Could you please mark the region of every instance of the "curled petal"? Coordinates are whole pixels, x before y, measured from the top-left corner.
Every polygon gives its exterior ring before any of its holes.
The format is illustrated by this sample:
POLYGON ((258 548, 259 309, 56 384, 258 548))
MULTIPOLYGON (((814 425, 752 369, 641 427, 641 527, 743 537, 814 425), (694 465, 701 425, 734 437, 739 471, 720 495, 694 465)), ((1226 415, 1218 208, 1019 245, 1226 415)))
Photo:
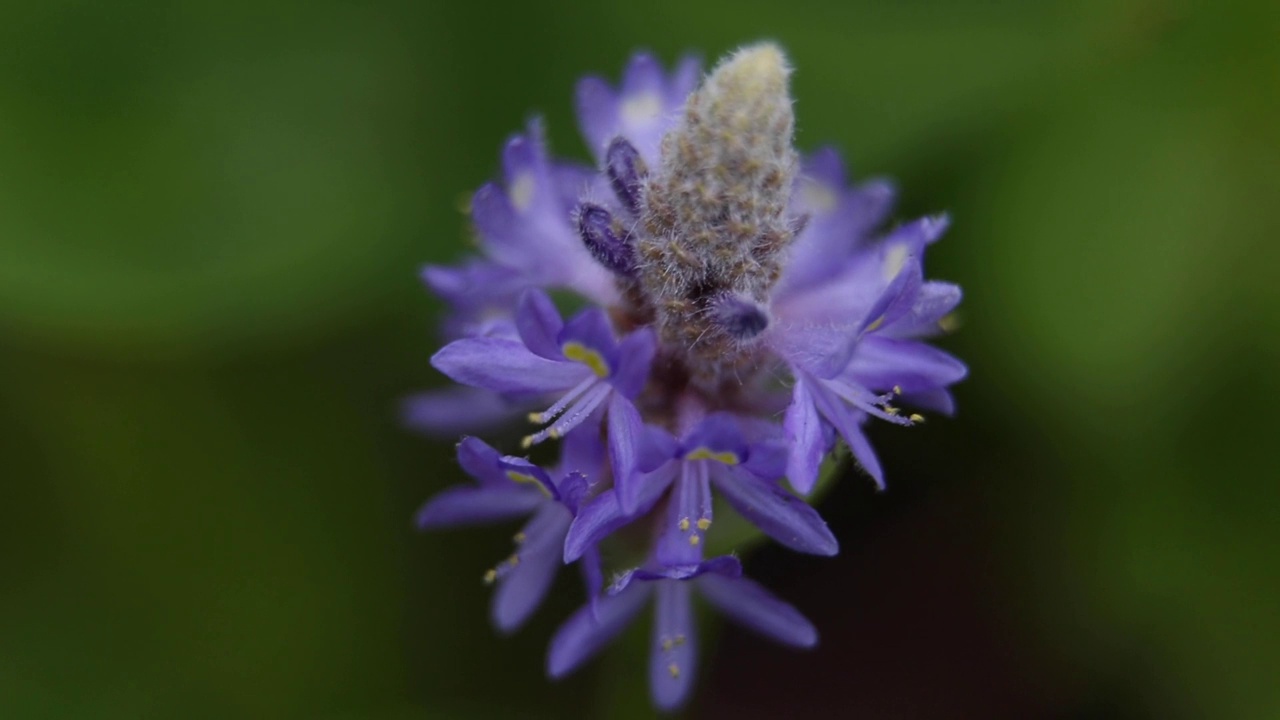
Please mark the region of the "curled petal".
POLYGON ((515 317, 515 324, 521 340, 530 351, 542 358, 559 362, 563 358, 557 339, 563 327, 563 322, 551 299, 539 289, 531 289, 524 292, 519 301, 515 317))
POLYGON ((586 375, 586 369, 577 363, 557 362, 533 354, 520 341, 496 337, 457 339, 433 355, 432 365, 456 382, 509 395, 520 396, 547 394, 568 389, 579 383, 586 375))

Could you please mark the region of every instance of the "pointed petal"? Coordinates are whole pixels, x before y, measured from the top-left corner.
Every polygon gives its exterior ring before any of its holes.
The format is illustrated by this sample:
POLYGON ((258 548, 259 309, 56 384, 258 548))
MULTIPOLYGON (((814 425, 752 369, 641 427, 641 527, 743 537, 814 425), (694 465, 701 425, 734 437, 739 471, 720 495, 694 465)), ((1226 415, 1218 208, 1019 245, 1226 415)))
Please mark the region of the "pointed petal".
POLYGON ((840 398, 822 389, 815 389, 814 394, 817 406, 821 412, 836 429, 837 433, 845 440, 859 464, 872 478, 881 490, 885 487, 882 469, 876 456, 861 427, 866 417, 865 413, 850 409, 840 398))
POLYGON ((580 130, 586 141, 590 152, 598 159, 602 157, 608 142, 615 135, 618 122, 618 99, 612 87, 600 77, 587 77, 578 82, 576 89, 576 106, 580 130))
POLYGON ((483 388, 510 395, 548 394, 569 389, 586 377, 586 368, 576 363, 551 361, 531 353, 521 342, 505 338, 482 337, 456 340, 437 352, 431 361, 432 365, 455 381, 465 385, 483 388))
POLYGON ((640 494, 637 465, 645 435, 644 426, 638 412, 630 400, 615 392, 610 398, 608 412, 609 455, 615 484, 623 510, 629 514, 635 512, 640 494))
POLYGON ((886 391, 895 387, 906 393, 926 391, 946 387, 966 378, 967 366, 946 352, 919 341, 872 336, 865 337, 859 345, 844 376, 853 378, 857 384, 870 389, 886 391))
POLYGON ((563 322, 551 299, 540 289, 531 289, 523 292, 518 304, 515 317, 515 324, 521 340, 530 351, 543 358, 555 361, 562 361, 563 357, 557 339, 563 327, 563 322))
POLYGON ((492 391, 465 386, 459 387, 454 386, 421 393, 406 399, 403 406, 403 417, 406 425, 434 437, 456 437, 460 434, 465 434, 489 431, 517 416, 520 408, 492 391))
POLYGON ((692 586, 688 583, 676 581, 657 582, 655 616, 650 659, 650 688, 653 701, 659 709, 667 711, 676 709, 686 701, 693 684, 697 658, 696 627, 694 621, 691 598, 692 586))
POLYGON ((648 512, 670 484, 675 472, 676 464, 643 477, 635 513, 631 514, 624 512, 619 502, 616 488, 605 492, 582 505, 571 526, 565 541, 564 559, 566 563, 576 560, 607 535, 631 522, 636 516, 648 512))
POLYGON ((500 490, 467 486, 446 489, 429 500, 417 513, 416 524, 421 529, 438 529, 477 524, 493 523, 528 514, 544 501, 540 494, 534 491, 524 491, 517 488, 510 490, 500 490))
POLYGON ((902 261, 902 266, 868 312, 861 325, 859 334, 874 332, 883 327, 890 325, 898 319, 909 312, 923 280, 922 270, 918 258, 913 256, 907 256, 902 261))
POLYGON ((657 347, 656 337, 651 329, 643 328, 630 334, 619 343, 616 351, 617 361, 617 368, 610 380, 618 391, 628 398, 633 399, 641 392, 648 380, 651 366, 657 347))
POLYGON ((702 596, 719 611, 737 623, 777 642, 794 647, 807 648, 815 646, 818 638, 817 630, 796 608, 772 595, 769 591, 746 577, 733 579, 718 575, 705 575, 696 581, 697 588, 702 596))
POLYGON ((542 508, 524 528, 525 540, 517 551, 518 563, 500 581, 494 595, 491 610, 492 622, 501 632, 510 633, 522 625, 542 601, 560 565, 560 549, 571 517, 563 507, 545 502, 542 508))
POLYGON ((763 480, 738 468, 721 467, 713 469, 712 480, 716 488, 737 512, 780 543, 797 551, 820 555, 835 555, 838 551, 838 542, 816 511, 801 499, 783 490, 777 483, 763 480))
POLYGON ((955 401, 950 391, 940 389, 915 393, 904 393, 902 397, 903 403, 909 406, 940 414, 946 416, 953 416, 956 410, 955 401))
POLYGON ((547 674, 553 678, 563 677, 591 658, 628 625, 650 596, 651 587, 638 586, 625 593, 601 598, 593 613, 592 605, 584 605, 560 627, 550 643, 547 660, 547 674))
POLYGON ((784 424, 790 448, 786 472, 789 484, 798 492, 806 494, 811 491, 817 480, 821 463, 827 450, 821 421, 806 381, 798 376, 793 391, 793 398, 784 418, 784 424))

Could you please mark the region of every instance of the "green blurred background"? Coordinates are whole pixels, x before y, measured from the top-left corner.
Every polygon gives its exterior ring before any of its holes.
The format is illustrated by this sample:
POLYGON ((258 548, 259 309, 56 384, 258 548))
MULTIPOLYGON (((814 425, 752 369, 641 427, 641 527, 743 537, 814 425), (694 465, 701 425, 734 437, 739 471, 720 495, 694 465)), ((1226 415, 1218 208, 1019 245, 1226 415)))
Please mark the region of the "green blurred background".
POLYGON ((448 445, 408 434, 398 420, 400 398, 441 381, 428 365, 439 308, 415 279, 420 264, 455 260, 468 246, 460 199, 496 172, 500 143, 533 112, 545 114, 557 152, 585 159, 571 110, 574 79, 589 71, 616 78, 632 50, 650 47, 667 62, 692 49, 711 59, 750 39, 777 38, 793 55, 800 147, 840 146, 858 176, 893 175, 903 191, 899 218, 949 209, 954 230, 931 252, 929 274, 964 285, 963 330, 943 343, 973 368, 958 392, 961 414, 914 431, 875 427, 891 490, 877 495, 852 475, 822 503, 844 547, 837 560, 814 560, 767 548, 748 559, 748 570, 813 617, 824 637, 815 653, 791 653, 727 628, 707 647, 693 716, 920 718, 1280 718, 1280 486, 1274 451, 1279 385, 1280 3, 1113 2, 689 2, 516 4, 392 2, 45 2, 0 8, 0 671, 0 718, 326 718, 647 717, 640 649, 613 655, 563 684, 542 679, 544 641, 581 597, 571 577, 522 633, 501 639, 490 630, 481 572, 509 550, 509 528, 419 536, 411 514, 428 495, 461 479, 448 445))

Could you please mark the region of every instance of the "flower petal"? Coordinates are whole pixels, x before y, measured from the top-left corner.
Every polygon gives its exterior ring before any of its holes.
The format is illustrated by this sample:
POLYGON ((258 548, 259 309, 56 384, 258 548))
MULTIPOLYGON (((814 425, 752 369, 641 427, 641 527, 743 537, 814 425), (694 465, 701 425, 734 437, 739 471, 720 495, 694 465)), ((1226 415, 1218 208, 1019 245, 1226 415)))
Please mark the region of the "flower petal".
POLYGON ((501 456, 499 452, 477 437, 464 437, 457 445, 457 459, 464 471, 483 485, 496 489, 510 491, 512 487, 501 465, 501 456))
POLYGON ((650 328, 643 328, 630 334, 619 343, 616 351, 617 367, 610 381, 619 392, 628 398, 634 399, 648 382, 652 361, 656 352, 657 343, 655 333, 650 328))
POLYGON ((657 538, 653 557, 664 566, 674 566, 697 565, 703 558, 703 536, 713 520, 711 496, 708 474, 712 461, 686 461, 680 463, 680 472, 667 505, 662 527, 657 538))
POLYGON ((797 551, 820 555, 835 555, 838 551, 838 542, 816 511, 801 499, 785 491, 775 482, 765 481, 739 468, 719 467, 712 470, 711 478, 716 488, 737 512, 780 543, 797 551))
POLYGON ((604 79, 592 76, 584 78, 578 82, 576 89, 576 107, 580 130, 587 143, 589 150, 596 159, 602 159, 607 143, 616 135, 618 108, 617 95, 613 89, 604 79))
POLYGON ((690 584, 678 581, 664 581, 657 583, 655 617, 650 658, 650 686, 652 699, 659 709, 667 711, 676 709, 687 700, 695 675, 697 657, 696 628, 693 614, 690 584))
POLYGON ((446 489, 429 500, 417 513, 416 524, 421 529, 438 529, 477 524, 493 523, 528 514, 544 501, 537 491, 528 491, 517 488, 506 490, 460 486, 446 489))
POLYGON ((659 471, 643 477, 636 506, 636 514, 627 514, 621 507, 616 489, 606 491, 582 505, 570 528, 565 541, 564 561, 568 563, 578 559, 590 548, 615 530, 631 522, 636 516, 648 512, 669 486, 675 474, 677 464, 673 463, 659 471))
POLYGON ((403 421, 410 427, 435 437, 455 437, 460 434, 478 433, 492 430, 517 416, 522 407, 489 390, 463 386, 452 386, 418 394, 406 399, 403 406, 403 421))
POLYGON ((809 493, 817 481, 823 457, 827 450, 821 421, 806 381, 798 376, 793 391, 793 398, 784 418, 784 426, 790 446, 786 472, 789 484, 798 492, 805 494, 809 493))
POLYGON ((530 289, 523 293, 518 304, 515 317, 515 324, 521 340, 530 351, 543 358, 555 361, 562 361, 563 357, 557 339, 563 327, 563 322, 553 302, 545 293, 537 289, 530 289))
POLYGON ((561 626, 552 639, 549 647, 546 666, 548 675, 553 678, 560 678, 571 672, 593 656, 626 627, 649 598, 652 591, 650 587, 638 586, 625 593, 604 597, 593 607, 589 604, 582 607, 561 626))
POLYGON ((866 418, 865 413, 851 409, 838 397, 824 389, 814 389, 815 404, 821 412, 835 428, 838 434, 845 440, 859 464, 872 478, 880 490, 885 488, 883 472, 876 456, 861 427, 866 418))
POLYGON ((964 363, 945 352, 920 341, 868 336, 860 343, 844 375, 853 379, 858 385, 874 390, 885 391, 895 388, 904 393, 919 392, 948 387, 967 376, 967 368, 964 363))
POLYGON ((762 586, 745 577, 733 578, 710 574, 699 578, 695 583, 701 595, 720 612, 737 623, 777 642, 794 647, 807 648, 815 646, 818 639, 816 628, 796 608, 774 596, 762 586))
POLYGON ((930 281, 922 284, 910 310, 890 326, 884 329, 883 334, 895 337, 923 337, 939 334, 942 330, 939 324, 943 317, 954 310, 962 300, 963 294, 959 286, 946 282, 930 281))
POLYGON ((437 352, 431 361, 432 365, 456 382, 515 396, 548 394, 569 389, 586 377, 587 369, 576 363, 551 361, 531 353, 521 342, 507 338, 481 337, 456 340, 437 352))
POLYGON ((628 514, 635 512, 639 500, 638 473, 637 467, 645 432, 640 415, 630 400, 615 392, 610 398, 608 412, 609 455, 615 486, 618 490, 623 509, 628 514))
POLYGON ((561 506, 547 502, 523 529, 524 539, 517 552, 518 563, 500 579, 491 604, 491 616, 494 624, 501 632, 508 633, 514 631, 527 619, 542 601, 560 565, 560 549, 570 521, 570 514, 561 506))

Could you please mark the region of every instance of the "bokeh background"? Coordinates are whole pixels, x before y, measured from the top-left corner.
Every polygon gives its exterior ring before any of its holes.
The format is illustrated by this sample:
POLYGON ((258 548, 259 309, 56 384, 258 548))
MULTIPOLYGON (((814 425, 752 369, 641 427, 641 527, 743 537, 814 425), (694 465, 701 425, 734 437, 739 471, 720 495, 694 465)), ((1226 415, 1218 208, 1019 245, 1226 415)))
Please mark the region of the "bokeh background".
POLYGON ((648 717, 637 638, 559 685, 541 677, 545 640, 581 597, 569 574, 532 624, 510 639, 490 631, 481 572, 509 550, 509 528, 420 536, 410 518, 424 498, 461 478, 448 445, 403 430, 399 400, 443 380, 429 367, 439 308, 415 279, 420 264, 458 259, 469 240, 460 202, 496 171, 499 146, 533 112, 545 115, 556 152, 585 159, 571 110, 574 79, 589 71, 616 78, 631 51, 649 47, 669 63, 690 49, 710 60, 746 41, 774 37, 793 55, 800 147, 839 146, 858 176, 892 175, 903 189, 899 219, 948 209, 954 229, 930 254, 929 275, 964 284, 963 329, 943 343, 970 363, 957 419, 873 430, 891 485, 882 495, 852 473, 822 503, 844 549, 837 560, 803 558, 768 546, 748 558, 748 571, 808 613, 824 634, 815 653, 784 651, 729 627, 712 629, 691 717, 1032 718, 1280 718, 1280 476, 1275 459, 1280 360, 1280 3, 1126 0, 1077 3, 915 0, 899 3, 651 0, 643 3, 44 2, 0 8, 0 718, 368 718, 648 717))

